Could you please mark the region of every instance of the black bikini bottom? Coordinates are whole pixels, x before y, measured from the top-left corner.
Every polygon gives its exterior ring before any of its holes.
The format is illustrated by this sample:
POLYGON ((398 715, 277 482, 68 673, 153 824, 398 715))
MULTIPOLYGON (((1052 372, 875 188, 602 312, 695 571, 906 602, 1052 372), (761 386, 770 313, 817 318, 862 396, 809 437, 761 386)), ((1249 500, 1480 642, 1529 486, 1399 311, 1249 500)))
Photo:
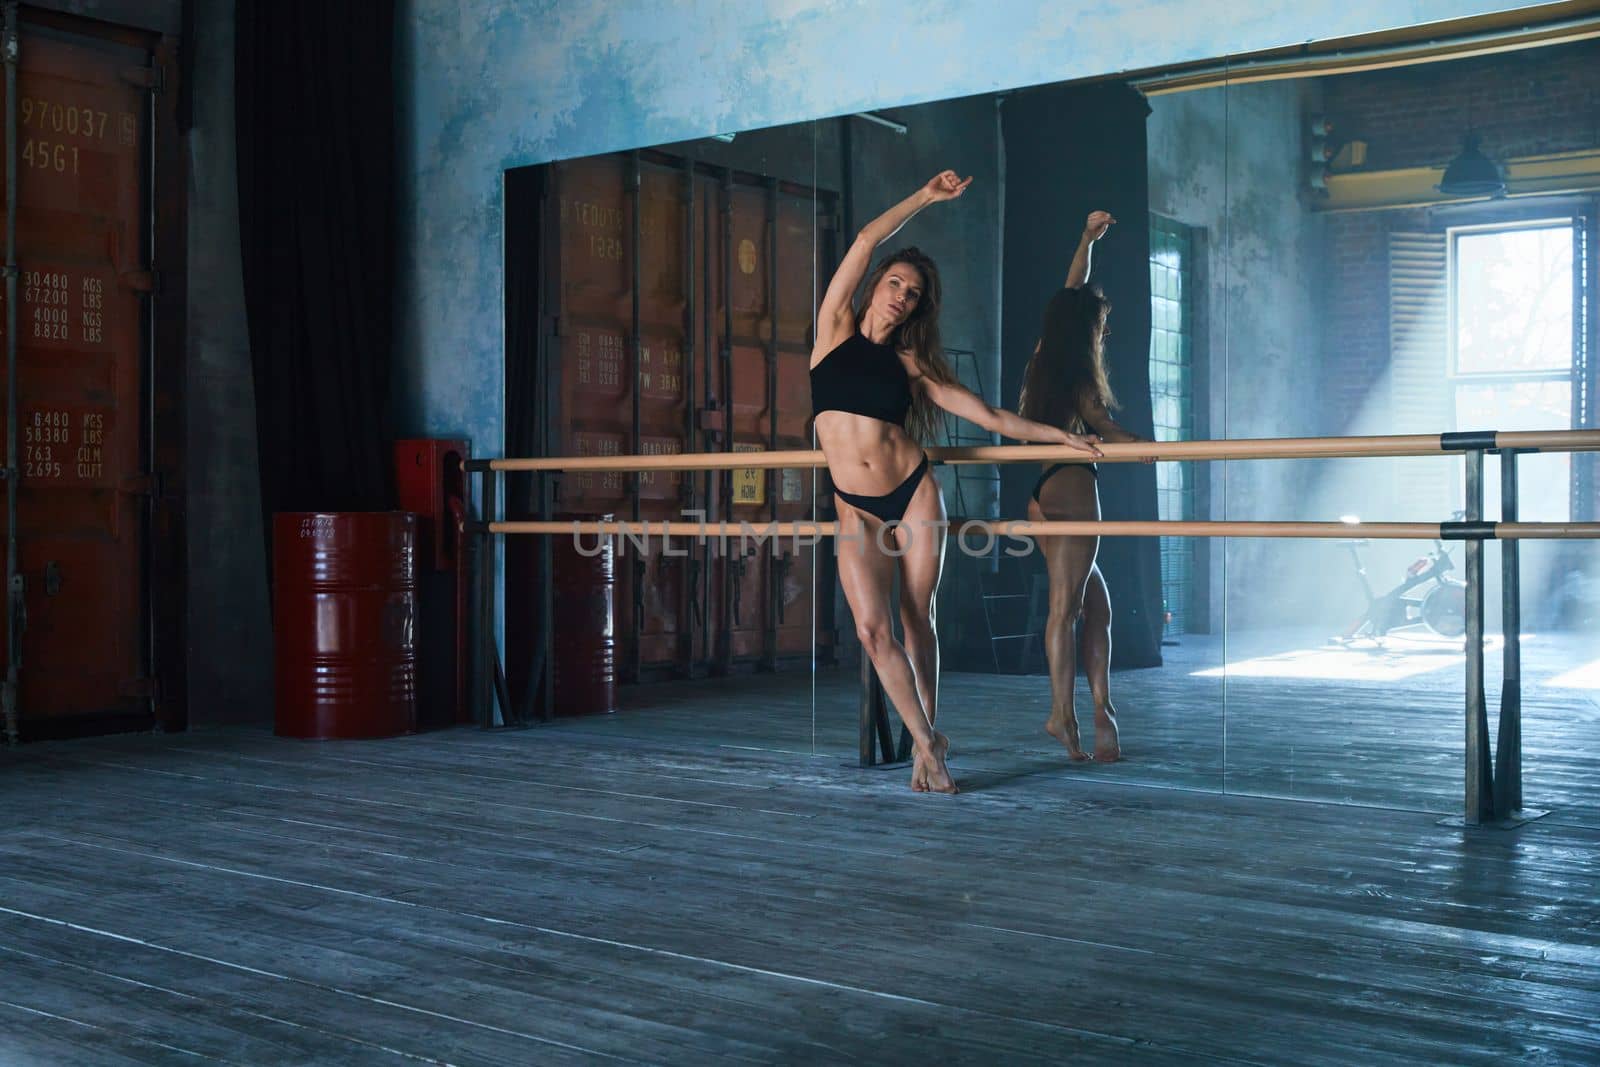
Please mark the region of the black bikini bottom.
POLYGON ((1086 465, 1082 464, 1057 463, 1046 468, 1037 481, 1032 492, 1032 497, 1037 503, 1040 499, 1040 492, 1045 484, 1055 473, 1064 468, 1071 466, 1082 468, 1086 466, 1091 475, 1097 478, 1098 474, 1097 464, 1091 463, 1086 465))
POLYGON ((856 508, 869 513, 886 523, 898 521, 902 519, 923 475, 929 468, 929 459, 924 455, 920 464, 900 485, 889 493, 879 496, 854 494, 835 488, 836 495, 856 508))

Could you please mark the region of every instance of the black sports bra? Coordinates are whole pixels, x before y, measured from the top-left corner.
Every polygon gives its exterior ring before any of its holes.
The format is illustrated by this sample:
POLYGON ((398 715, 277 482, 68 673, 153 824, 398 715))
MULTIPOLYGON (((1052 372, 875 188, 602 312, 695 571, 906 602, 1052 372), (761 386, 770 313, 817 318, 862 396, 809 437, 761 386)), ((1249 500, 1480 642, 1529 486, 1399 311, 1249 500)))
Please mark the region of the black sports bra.
POLYGON ((839 345, 810 370, 814 417, 825 411, 834 410, 866 416, 899 425, 904 425, 912 403, 910 379, 899 356, 891 346, 876 344, 857 331, 839 345))

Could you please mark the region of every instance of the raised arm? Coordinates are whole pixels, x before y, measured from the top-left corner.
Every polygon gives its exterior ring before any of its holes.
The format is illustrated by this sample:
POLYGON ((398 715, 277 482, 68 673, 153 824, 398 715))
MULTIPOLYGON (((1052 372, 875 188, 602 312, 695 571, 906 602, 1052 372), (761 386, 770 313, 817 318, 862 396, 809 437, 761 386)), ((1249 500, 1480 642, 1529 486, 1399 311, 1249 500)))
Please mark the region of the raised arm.
POLYGON ((1016 440, 1069 445, 1080 451, 1097 456, 1101 455, 1093 437, 1073 434, 1060 428, 1026 419, 1011 411, 993 407, 959 383, 939 383, 923 375, 915 379, 915 385, 923 390, 931 402, 944 410, 974 423, 984 429, 1016 440))
POLYGON ((1094 211, 1088 217, 1078 245, 1070 265, 1064 288, 1079 288, 1087 282, 1091 267, 1092 246, 1116 220, 1106 211, 1094 211))
POLYGON ((972 180, 971 176, 962 181, 954 171, 946 170, 933 178, 917 191, 870 222, 860 230, 830 281, 823 298, 818 316, 817 350, 824 353, 832 349, 855 324, 850 321, 852 294, 867 273, 874 250, 927 205, 959 197, 972 180))

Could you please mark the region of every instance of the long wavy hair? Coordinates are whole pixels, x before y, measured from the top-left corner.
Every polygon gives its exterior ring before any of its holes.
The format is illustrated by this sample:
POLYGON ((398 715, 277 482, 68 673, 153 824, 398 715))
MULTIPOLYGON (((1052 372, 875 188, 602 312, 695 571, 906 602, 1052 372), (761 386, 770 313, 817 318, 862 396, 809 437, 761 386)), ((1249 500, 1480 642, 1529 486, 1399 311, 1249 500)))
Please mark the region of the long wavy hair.
POLYGON ((1110 412, 1118 406, 1108 380, 1103 348, 1104 325, 1112 306, 1097 285, 1063 289, 1054 294, 1047 305, 1041 328, 1038 348, 1026 368, 1018 412, 1023 417, 1080 434, 1088 429, 1081 414, 1084 407, 1096 401, 1110 412))
MULTIPOLYGON (((942 292, 938 268, 931 258, 912 245, 885 256, 867 278, 860 304, 853 309, 857 325, 880 281, 894 264, 903 263, 916 269, 923 278, 922 292, 911 315, 894 330, 887 342, 897 351, 910 351, 920 372, 937 383, 952 384, 957 380, 944 355, 938 323, 942 292)), ((920 443, 930 443, 938 428, 938 410, 920 390, 914 390, 911 410, 906 421, 907 434, 920 443)))

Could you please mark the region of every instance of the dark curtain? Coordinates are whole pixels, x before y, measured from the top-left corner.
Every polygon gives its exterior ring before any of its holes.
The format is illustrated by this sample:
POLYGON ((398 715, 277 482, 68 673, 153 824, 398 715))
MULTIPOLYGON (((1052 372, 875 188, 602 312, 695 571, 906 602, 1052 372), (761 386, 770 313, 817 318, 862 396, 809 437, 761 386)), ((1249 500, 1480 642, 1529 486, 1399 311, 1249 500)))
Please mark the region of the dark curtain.
MULTIPOLYGON (((541 272, 542 212, 552 167, 532 166, 507 170, 505 177, 505 278, 507 374, 507 455, 536 456, 545 454, 539 390, 542 276, 541 272)), ((530 517, 537 511, 536 480, 530 475, 507 475, 507 513, 519 517, 530 517)))
MULTIPOLYGON (((505 260, 507 424, 506 439, 508 456, 537 456, 547 454, 540 386, 541 291, 543 282, 541 256, 544 202, 553 169, 550 165, 510 169, 505 176, 505 260)), ((505 601, 506 669, 511 694, 518 707, 538 712, 537 693, 530 696, 531 669, 542 646, 540 619, 540 557, 546 538, 510 537, 503 539, 507 589, 516 592, 505 601)), ((538 518, 537 480, 532 474, 508 474, 505 478, 507 519, 538 518)))
MULTIPOLYGON (((1085 86, 1050 87, 1018 93, 1004 103, 1003 128, 1006 158, 1002 397, 1007 406, 1015 406, 1047 301, 1063 281, 1086 216, 1093 209, 1108 209, 1118 222, 1095 248, 1090 282, 1101 287, 1113 305, 1107 349, 1111 384, 1122 406, 1115 416, 1121 425, 1142 436, 1153 435, 1148 366, 1150 311, 1146 119, 1150 110, 1142 95, 1124 84, 1114 83, 1085 86)), ((1098 560, 1111 592, 1115 667, 1159 666, 1163 611, 1157 538, 1108 538, 1101 541, 1098 560)), ((1157 519, 1155 467, 1143 464, 1102 464, 1099 485, 1105 520, 1157 519)), ((1002 466, 1002 513, 1023 517, 1038 469, 1029 463, 1002 466)))
POLYGON ((392 354, 394 95, 391 65, 394 20, 392 0, 332 4, 322 0, 236 0, 236 119, 241 253, 254 376, 260 476, 269 561, 273 512, 313 510, 381 510, 393 507, 391 366, 392 354))

